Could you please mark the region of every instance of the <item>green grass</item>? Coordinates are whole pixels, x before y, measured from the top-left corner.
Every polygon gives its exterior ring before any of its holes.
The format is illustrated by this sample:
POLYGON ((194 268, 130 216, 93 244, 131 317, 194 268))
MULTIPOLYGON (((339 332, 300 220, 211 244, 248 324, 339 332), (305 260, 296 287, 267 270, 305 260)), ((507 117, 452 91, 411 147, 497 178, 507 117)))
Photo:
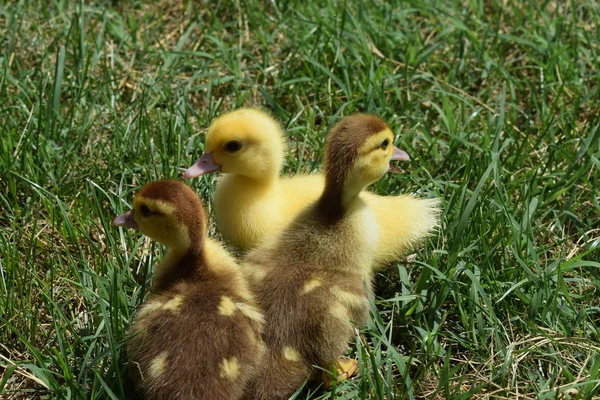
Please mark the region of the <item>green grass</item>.
MULTIPOLYGON (((122 398, 128 391, 123 349, 124 335, 133 312, 148 291, 152 270, 162 249, 138 235, 113 228, 109 221, 128 206, 136 189, 153 179, 178 176, 203 150, 203 131, 219 113, 247 104, 268 109, 287 127, 291 152, 286 171, 318 170, 325 133, 340 117, 358 111, 380 114, 398 133, 397 144, 413 158, 404 175, 384 177, 373 189, 384 194, 410 193, 444 199, 441 227, 421 248, 377 276, 372 319, 357 335, 352 351, 360 360, 362 377, 311 398, 433 399, 437 398, 592 399, 600 389, 600 239, 599 186, 600 172, 600 5, 592 0, 562 2, 508 1, 443 1, 285 2, 227 1, 199 6, 194 2, 91 1, 78 3, 58 0, 47 2, 7 1, 0 6, 0 215, 0 398, 122 398)), ((209 208, 214 176, 193 181, 209 208)))

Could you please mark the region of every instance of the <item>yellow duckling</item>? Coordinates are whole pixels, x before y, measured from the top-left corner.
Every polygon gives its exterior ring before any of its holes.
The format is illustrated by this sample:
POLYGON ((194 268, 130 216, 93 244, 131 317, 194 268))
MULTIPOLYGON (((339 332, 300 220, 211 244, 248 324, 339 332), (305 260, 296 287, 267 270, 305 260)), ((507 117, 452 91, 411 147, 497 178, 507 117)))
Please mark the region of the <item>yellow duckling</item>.
POLYGON ((260 339, 263 319, 234 259, 217 243, 206 237, 205 219, 201 201, 191 189, 181 182, 165 180, 145 185, 134 198, 133 209, 115 218, 112 225, 136 229, 167 246, 168 252, 157 268, 150 295, 137 313, 130 329, 127 353, 135 373, 139 375, 137 383, 150 399, 212 399, 233 400, 241 397, 264 351, 264 345, 260 339))
MULTIPOLYGON (((235 247, 243 251, 255 248, 269 238, 275 237, 309 204, 317 199, 323 191, 325 181, 322 174, 279 177, 286 147, 283 133, 278 123, 269 115, 256 109, 243 108, 226 114, 216 119, 209 128, 206 138, 204 155, 183 175, 186 179, 217 171, 224 173, 218 183, 214 198, 215 217, 220 233, 235 247)), ((396 196, 379 196, 365 191, 361 196, 374 211, 380 234, 375 252, 375 267, 381 267, 395 260, 429 234, 438 222, 438 201, 434 199, 419 199, 408 195, 396 196)), ((391 159, 408 161, 408 155, 397 148, 391 159)))
POLYGON ((277 238, 247 255, 242 267, 254 272, 253 287, 258 303, 265 313, 265 329, 264 336, 267 352, 256 379, 252 380, 246 399, 286 399, 297 390, 306 379, 315 377, 317 371, 314 366, 327 367, 333 365, 346 349, 349 341, 354 335, 354 323, 362 324, 368 319, 368 299, 372 273, 373 253, 378 239, 378 229, 372 212, 359 194, 367 186, 385 174, 394 153, 393 134, 384 122, 374 116, 359 114, 345 118, 334 127, 329 137, 325 155, 325 185, 320 196, 294 219, 277 238))

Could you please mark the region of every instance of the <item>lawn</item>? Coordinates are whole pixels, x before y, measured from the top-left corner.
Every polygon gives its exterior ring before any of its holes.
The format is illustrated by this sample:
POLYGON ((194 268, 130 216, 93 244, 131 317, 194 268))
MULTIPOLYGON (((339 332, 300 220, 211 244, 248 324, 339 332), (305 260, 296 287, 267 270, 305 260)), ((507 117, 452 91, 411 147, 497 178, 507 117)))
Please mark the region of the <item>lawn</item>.
MULTIPOLYGON (((0 365, 0 399, 59 398, 124 398, 129 391, 123 344, 130 318, 149 290, 153 268, 164 249, 139 235, 110 226, 111 218, 127 209, 140 185, 158 178, 177 177, 203 152, 204 131, 218 114, 243 106, 257 106, 269 111, 285 126, 290 148, 286 173, 318 171, 326 132, 343 116, 360 111, 381 115, 397 133, 396 144, 412 156, 402 175, 386 176, 370 189, 382 194, 410 193, 444 200, 440 228, 419 248, 378 275, 371 322, 360 329, 348 354, 359 358, 362 376, 326 392, 300 393, 297 398, 446 399, 592 399, 600 389, 600 8, 596 0, 548 1, 288 1, 79 1, 7 1, 0 5, 0 365)), ((210 211, 214 175, 191 181, 210 211)))

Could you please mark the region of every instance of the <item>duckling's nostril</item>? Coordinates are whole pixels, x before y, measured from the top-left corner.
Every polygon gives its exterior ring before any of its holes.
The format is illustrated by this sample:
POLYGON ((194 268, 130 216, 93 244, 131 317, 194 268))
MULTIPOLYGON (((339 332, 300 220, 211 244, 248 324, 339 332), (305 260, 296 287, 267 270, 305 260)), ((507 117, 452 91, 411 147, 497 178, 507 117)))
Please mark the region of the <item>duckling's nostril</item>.
POLYGON ((205 153, 197 160, 195 164, 188 168, 184 174, 184 178, 187 179, 198 176, 203 175, 210 172, 221 171, 221 166, 215 163, 212 157, 212 153, 205 153))

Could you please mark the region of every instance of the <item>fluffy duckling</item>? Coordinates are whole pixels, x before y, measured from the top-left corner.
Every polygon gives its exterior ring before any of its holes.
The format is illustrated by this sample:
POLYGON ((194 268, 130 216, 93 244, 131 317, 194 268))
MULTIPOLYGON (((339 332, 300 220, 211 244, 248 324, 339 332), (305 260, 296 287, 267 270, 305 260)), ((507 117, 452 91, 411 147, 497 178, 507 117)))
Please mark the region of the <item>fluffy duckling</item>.
POLYGON ((200 199, 190 188, 181 182, 165 180, 145 185, 134 198, 133 209, 115 218, 112 225, 136 229, 167 246, 168 252, 157 268, 150 295, 137 313, 130 329, 127 352, 139 385, 150 399, 240 399, 264 351, 264 345, 260 338, 263 319, 234 259, 217 243, 206 237, 205 217, 200 199))
POLYGON ((316 366, 325 367, 333 365, 344 352, 354 333, 354 325, 366 322, 369 310, 368 303, 372 271, 372 255, 376 245, 378 229, 371 211, 359 194, 367 186, 385 174, 395 150, 392 131, 377 117, 360 114, 345 118, 334 127, 329 137, 325 158, 325 185, 319 197, 296 217, 277 238, 247 255, 243 267, 257 272, 252 282, 258 303, 265 313, 265 330, 263 337, 268 350, 258 376, 251 383, 246 399, 286 399, 297 390, 306 379, 316 377, 316 366))
MULTIPOLYGON (((317 199, 323 191, 325 181, 322 174, 279 177, 286 148, 284 135, 278 123, 269 115, 256 109, 244 108, 223 115, 215 120, 209 128, 206 138, 205 153, 184 175, 186 179, 217 171, 224 173, 218 183, 214 198, 215 217, 220 233, 235 247, 244 251, 256 248, 268 238, 276 237, 306 206, 317 199)), ((373 210, 380 232, 375 253, 375 267, 382 267, 395 260, 429 234, 438 222, 438 201, 433 199, 419 199, 408 195, 396 196, 379 196, 364 191, 362 197, 373 210)), ((396 160, 408 160, 408 154, 397 149, 392 158, 396 160)))

